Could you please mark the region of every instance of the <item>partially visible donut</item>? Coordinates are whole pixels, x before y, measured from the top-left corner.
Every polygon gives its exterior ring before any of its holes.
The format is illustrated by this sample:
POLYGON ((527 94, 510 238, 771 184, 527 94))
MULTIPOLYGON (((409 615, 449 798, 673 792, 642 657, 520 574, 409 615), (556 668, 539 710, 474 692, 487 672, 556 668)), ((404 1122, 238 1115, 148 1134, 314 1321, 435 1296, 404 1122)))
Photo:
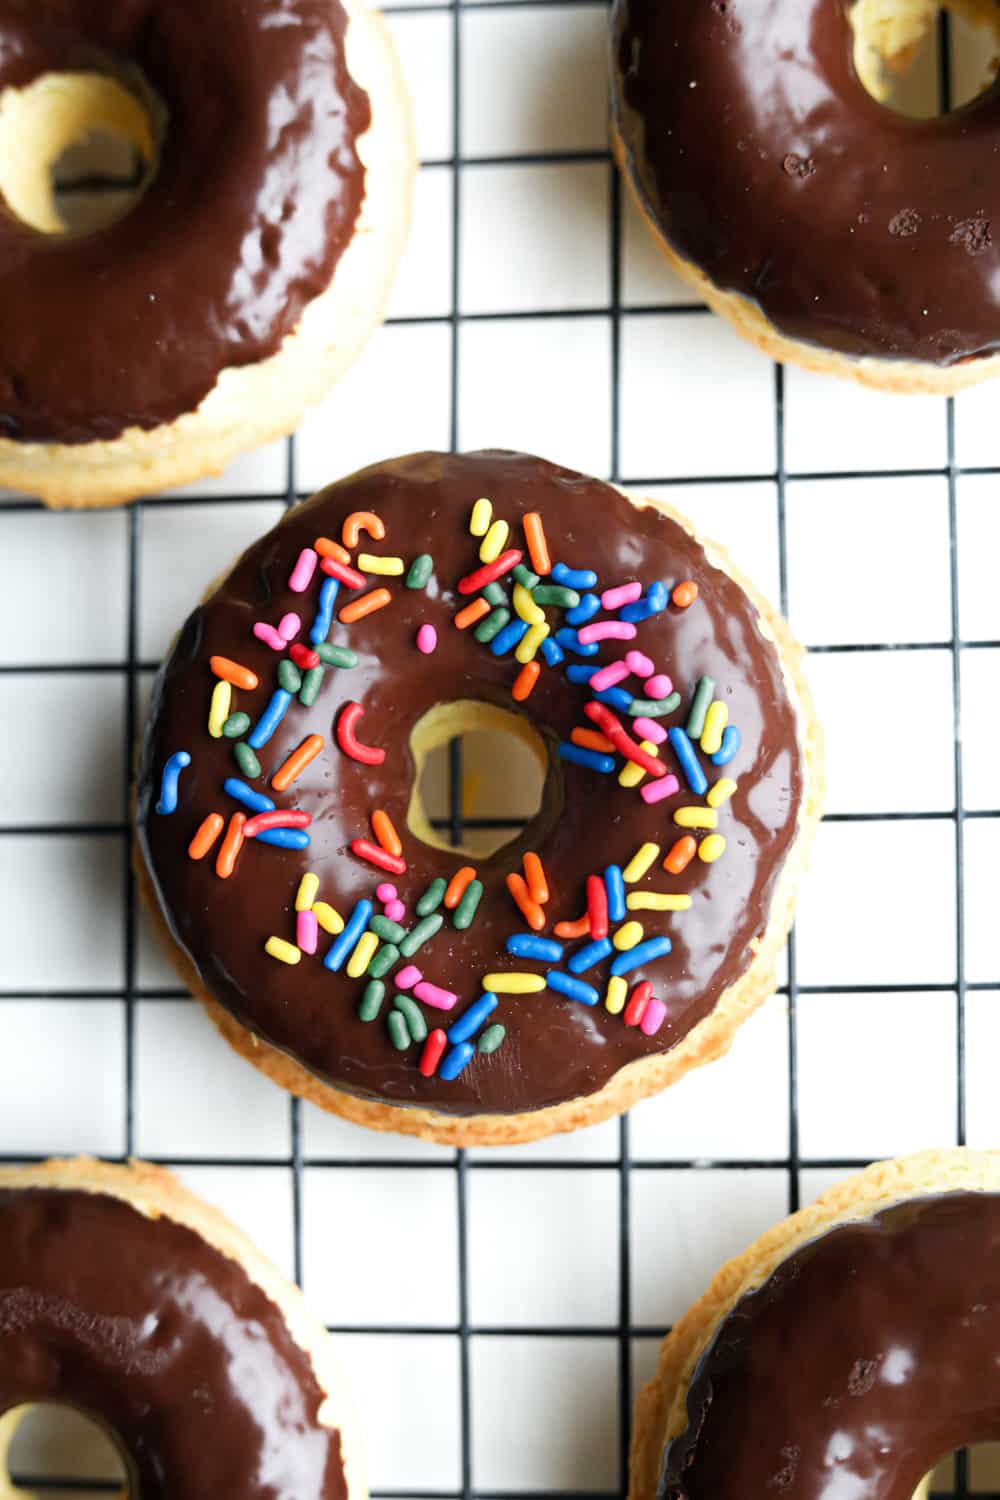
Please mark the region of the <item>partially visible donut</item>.
POLYGON ((150 1500, 363 1500, 367 1493, 356 1421, 324 1327, 308 1313, 301 1296, 221 1214, 186 1191, 168 1172, 138 1162, 122 1168, 83 1158, 0 1172, 0 1493, 6 1496, 7 1452, 24 1406, 53 1402, 83 1411, 106 1429, 120 1451, 129 1479, 128 1495, 150 1500))

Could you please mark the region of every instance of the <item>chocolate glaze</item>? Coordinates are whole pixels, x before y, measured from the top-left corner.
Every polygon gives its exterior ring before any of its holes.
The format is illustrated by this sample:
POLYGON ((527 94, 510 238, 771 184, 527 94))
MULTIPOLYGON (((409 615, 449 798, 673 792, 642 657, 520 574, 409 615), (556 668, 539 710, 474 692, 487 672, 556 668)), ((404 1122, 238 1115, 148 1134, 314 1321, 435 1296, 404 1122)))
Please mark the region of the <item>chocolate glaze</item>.
POLYGON ((0 204, 0 434, 9 438, 74 443, 112 439, 129 427, 154 428, 196 408, 225 368, 255 363, 275 353, 310 301, 325 290, 352 235, 364 193, 364 173, 354 143, 369 124, 368 99, 348 75, 343 45, 348 19, 337 0, 62 0, 0 0, 0 88, 27 85, 45 72, 70 70, 121 72, 124 63, 139 68, 169 113, 158 176, 126 219, 87 239, 44 235, 20 223, 0 204))
POLYGON ((224 1494, 246 1500, 346 1500, 339 1434, 319 1424, 318 1413, 324 1397, 307 1356, 290 1338, 280 1311, 242 1269, 187 1228, 164 1217, 151 1220, 115 1197, 85 1192, 31 1189, 0 1192, 0 1413, 22 1403, 53 1402, 82 1409, 113 1431, 132 1468, 143 1500, 216 1500, 224 1494))
POLYGON ((758 1290, 743 1297, 722 1323, 696 1369, 687 1397, 688 1428, 668 1446, 658 1494, 671 1500, 779 1495, 785 1500, 910 1500, 923 1476, 955 1448, 1000 1437, 1000 1402, 996 1374, 1000 1337, 1000 1196, 960 1192, 905 1201, 862 1223, 837 1227, 788 1257, 758 1290))
MULTIPOLYGON (((460 457, 424 453, 376 466, 321 491, 245 554, 224 584, 190 617, 156 683, 139 771, 138 835, 167 923, 213 995, 248 1027, 337 1087, 362 1096, 459 1114, 527 1111, 594 1093, 627 1063, 674 1047, 751 963, 751 941, 764 929, 773 886, 795 833, 803 783, 797 724, 775 648, 761 633, 752 603, 681 528, 651 509, 638 511, 606 484, 523 455, 487 452, 460 457), (506 956, 505 938, 524 927, 503 884, 526 850, 538 848, 548 873, 555 921, 581 915, 586 873, 628 860, 643 840, 673 843, 672 809, 691 798, 685 791, 652 808, 609 776, 557 762, 555 744, 583 719, 587 691, 548 667, 520 711, 509 690, 519 667, 453 627, 457 580, 480 564, 467 523, 472 502, 487 495, 518 540, 525 511, 540 511, 555 560, 596 569, 603 588, 632 578, 698 581, 698 603, 642 622, 634 644, 668 672, 686 696, 703 673, 715 678, 743 735, 743 749, 726 773, 741 779, 741 791, 719 818, 729 848, 712 867, 695 860, 682 877, 670 877, 656 864, 643 886, 692 892, 694 907, 683 914, 647 914, 647 936, 666 930, 674 952, 631 976, 652 980, 670 1013, 660 1035, 649 1039, 614 1016, 543 992, 503 999, 493 1018, 508 1026, 508 1040, 493 1057, 477 1057, 454 1083, 420 1076, 413 1055, 393 1051, 383 1022, 361 1023, 355 1013, 362 985, 308 957, 293 969, 262 955, 267 935, 294 935, 293 897, 303 871, 320 874, 320 895, 345 915, 384 878, 346 851, 352 837, 369 836, 369 812, 383 806, 403 833, 414 771, 408 747, 414 723, 435 703, 472 698, 524 713, 547 742, 551 764, 542 810, 517 838, 477 866, 487 889, 475 923, 464 933, 447 926, 417 960, 425 975, 471 1002, 479 995, 477 977, 493 969, 536 967, 506 956), (259 673, 261 688, 234 698, 256 718, 273 690, 276 656, 251 635, 253 621, 297 609, 307 631, 317 596, 289 593, 286 581, 299 551, 321 535, 339 539, 343 519, 354 510, 374 510, 387 525, 384 553, 433 553, 435 574, 424 593, 393 580, 393 605, 348 628, 336 622, 330 638, 360 652, 360 665, 348 672, 328 671, 314 709, 293 705, 261 759, 266 777, 309 732, 325 736, 327 749, 276 802, 312 812, 312 847, 300 853, 246 844, 231 880, 216 878, 212 858, 192 863, 186 845, 208 811, 234 812, 220 785, 234 769, 230 742, 207 738, 210 654, 232 656, 259 673), (388 751, 383 767, 367 768, 341 754, 331 734, 336 712, 352 698, 365 706, 359 738, 388 751), (155 815, 162 765, 181 747, 192 753, 175 816, 155 815), (425 620, 437 626, 439 645, 431 657, 416 652, 415 632, 425 620)), ((464 861, 404 835, 409 872, 398 885, 410 906, 434 877, 450 877, 464 861)), ((622 654, 614 641, 602 643, 597 662, 622 654)), ((603 986, 606 966, 585 977, 603 986)))
POLYGON ((941 119, 904 119, 870 97, 854 73, 848 0, 615 0, 613 114, 626 150, 628 171, 651 218, 677 253, 703 270, 718 288, 747 296, 783 334, 850 355, 916 360, 942 366, 1000 350, 1000 87, 941 119))

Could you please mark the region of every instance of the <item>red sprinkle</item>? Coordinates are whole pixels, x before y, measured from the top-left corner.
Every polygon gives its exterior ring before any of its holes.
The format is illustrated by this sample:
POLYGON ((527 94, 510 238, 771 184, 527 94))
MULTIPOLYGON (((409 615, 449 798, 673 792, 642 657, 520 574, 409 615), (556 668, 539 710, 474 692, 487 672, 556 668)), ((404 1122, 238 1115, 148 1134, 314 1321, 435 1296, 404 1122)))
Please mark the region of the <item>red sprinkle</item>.
POLYGON ((357 590, 365 587, 366 581, 363 575, 353 568, 333 558, 323 557, 320 564, 322 571, 342 583, 351 590, 357 590))
POLYGON ((361 744, 356 738, 355 729, 364 712, 362 705, 352 701, 345 705, 336 723, 336 735, 339 746, 349 757, 363 764, 371 766, 381 765, 385 759, 386 750, 361 744))
POLYGON ((446 1032, 440 1028, 434 1028, 427 1036, 418 1064, 418 1069, 425 1078, 433 1076, 448 1044, 446 1032))
POLYGON ((457 585, 458 592, 463 595, 473 594, 511 571, 521 562, 523 554, 519 549, 510 549, 499 557, 492 563, 485 565, 462 578, 457 585))
POLYGON ((352 852, 369 863, 387 872, 397 875, 403 875, 407 869, 406 863, 402 858, 394 856, 368 839, 358 838, 351 841, 351 848, 352 852))
POLYGON ((602 939, 607 937, 609 924, 606 885, 601 876, 589 875, 586 884, 588 921, 590 934, 593 939, 602 939))
POLYGON ((246 822, 243 832, 246 838, 252 838, 261 832, 277 828, 306 828, 311 822, 311 814, 301 811, 277 809, 257 814, 246 822))
POLYGON ((317 652, 296 641, 289 647, 289 654, 294 663, 302 670, 308 670, 313 669, 321 663, 317 652))
POLYGON ((623 1021, 626 1026, 634 1027, 639 1025, 648 1004, 652 996, 652 983, 645 981, 636 986, 623 1012, 623 1021))
POLYGON ((584 711, 591 720, 599 725, 602 731, 620 753, 654 777, 659 778, 667 774, 667 766, 646 751, 630 737, 624 727, 611 710, 596 701, 592 701, 585 705, 584 711))

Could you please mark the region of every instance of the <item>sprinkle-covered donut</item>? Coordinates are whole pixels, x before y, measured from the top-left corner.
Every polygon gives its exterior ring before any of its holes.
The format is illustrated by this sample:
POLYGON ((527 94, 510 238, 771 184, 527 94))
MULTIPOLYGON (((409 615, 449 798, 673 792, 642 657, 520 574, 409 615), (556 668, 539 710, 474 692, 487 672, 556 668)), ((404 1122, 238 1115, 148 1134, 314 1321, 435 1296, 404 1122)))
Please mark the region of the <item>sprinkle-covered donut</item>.
POLYGON ((300 1295, 220 1213, 191 1196, 168 1172, 141 1164, 122 1167, 82 1159, 0 1171, 0 1495, 23 1494, 8 1487, 7 1452, 25 1408, 45 1402, 72 1407, 92 1417, 114 1441, 128 1475, 127 1495, 148 1500, 363 1500, 367 1493, 357 1430, 326 1331, 307 1311, 300 1295))
MULTIPOLYGON (((618 155, 644 214, 669 260, 738 330, 773 356, 894 390, 953 391, 994 374, 1000 366, 1000 199, 995 163, 1000 143, 1000 92, 994 87, 961 109, 934 119, 907 119, 884 104, 886 77, 905 66, 940 7, 922 0, 670 0, 615 0, 612 113, 618 155)), ((985 26, 984 59, 995 55, 1000 37, 1000 13, 992 0, 945 0, 945 6, 985 26)))
POLYGON ((0 5, 0 447, 0 483, 31 491, 56 504, 105 504, 217 471, 236 453, 293 428, 307 403, 327 392, 378 320, 407 227, 414 160, 408 106, 389 34, 361 0, 58 0, 4 0, 0 5), (65 233, 50 169, 82 135, 107 134, 131 148, 143 165, 142 193, 128 216, 91 234, 65 233))
POLYGON ((137 821, 142 863, 185 975, 231 1042, 285 1085, 352 1119, 450 1140, 522 1140, 607 1116, 724 1049, 737 1023, 768 994, 818 796, 817 732, 788 631, 724 558, 659 502, 631 501, 613 487, 521 454, 417 455, 372 467, 321 492, 253 546, 186 624, 158 678, 141 752, 137 821), (462 857, 429 825, 417 787, 427 753, 468 728, 516 735, 534 751, 545 776, 540 810, 521 833, 485 860, 462 857))
POLYGON ((722 1500, 779 1494, 786 1500, 828 1500, 835 1495, 860 1500, 911 1500, 925 1477, 954 1449, 997 1438, 997 1351, 1000 1334, 1000 1154, 953 1149, 875 1165, 769 1231, 722 1270, 664 1342, 658 1373, 639 1398, 632 1448, 631 1500, 722 1500))

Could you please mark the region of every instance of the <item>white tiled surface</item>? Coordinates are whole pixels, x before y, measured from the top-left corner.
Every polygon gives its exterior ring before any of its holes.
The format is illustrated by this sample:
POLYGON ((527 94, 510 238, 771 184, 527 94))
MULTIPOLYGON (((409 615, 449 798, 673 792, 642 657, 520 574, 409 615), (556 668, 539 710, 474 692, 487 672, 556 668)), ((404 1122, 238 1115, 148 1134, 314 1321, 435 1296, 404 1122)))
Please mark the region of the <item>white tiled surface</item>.
MULTIPOLYGON (((696 1296, 720 1261, 863 1159, 956 1140, 961 1105, 972 1144, 1000 1144, 995 1062, 1000 1041, 1000 949, 996 889, 1000 842, 996 704, 1000 656, 1000 474, 958 474, 951 494, 946 403, 882 397, 771 365, 703 311, 657 256, 629 203, 621 202, 620 261, 608 218, 618 200, 605 150, 604 8, 593 4, 478 5, 466 0, 454 77, 454 18, 448 10, 400 4, 390 20, 415 94, 422 168, 412 240, 384 328, 330 399, 307 418, 294 449, 297 484, 307 491, 361 464, 422 446, 522 445, 599 474, 643 480, 722 542, 769 597, 785 588, 793 626, 813 651, 811 680, 828 730, 830 811, 803 895, 795 958, 795 1028, 782 992, 743 1028, 728 1056, 617 1122, 519 1149, 455 1151, 360 1130, 289 1101, 228 1051, 179 985, 141 918, 128 942, 125 814, 130 626, 136 648, 136 720, 157 658, 203 586, 281 511, 289 454, 282 443, 167 501, 84 516, 0 509, 0 1015, 0 1155, 13 1159, 76 1150, 163 1158, 246 1227, 287 1271, 300 1264, 309 1300, 337 1329, 363 1414, 376 1493, 461 1495, 463 1482, 513 1498, 523 1491, 620 1493, 619 1379, 643 1379, 655 1360, 658 1330, 696 1296), (954 608, 959 624, 964 829, 961 948, 957 922, 954 608), (966 980, 964 1089, 956 1077, 960 980, 966 980), (456 98, 465 166, 454 168, 456 98), (295 1245, 296 1151, 301 1238, 295 1245), (620 1339, 623 1308, 637 1333, 620 1339), (633 1164, 623 1193, 622 1148, 633 1164)), ((1000 467, 993 384, 955 402, 953 458, 960 467, 1000 467)))

